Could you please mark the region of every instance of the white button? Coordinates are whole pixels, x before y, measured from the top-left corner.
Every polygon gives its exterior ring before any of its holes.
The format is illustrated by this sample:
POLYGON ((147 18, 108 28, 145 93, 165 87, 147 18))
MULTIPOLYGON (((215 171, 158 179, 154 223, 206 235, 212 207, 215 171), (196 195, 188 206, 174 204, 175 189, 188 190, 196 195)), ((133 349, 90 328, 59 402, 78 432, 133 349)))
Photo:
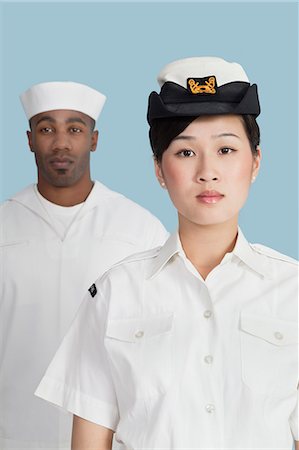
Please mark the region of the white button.
POLYGON ((207 404, 205 407, 207 413, 213 413, 215 410, 215 405, 213 404, 207 404))
POLYGON ((213 356, 211 355, 206 355, 204 358, 204 362, 207 364, 212 364, 213 362, 213 356))
POLYGON ((277 332, 274 333, 274 337, 278 340, 282 340, 283 338, 283 334, 277 331, 277 332))
POLYGON ((205 315, 203 316, 207 319, 211 317, 212 316, 212 312, 210 310, 206 310, 203 315, 205 315))
POLYGON ((144 336, 144 332, 140 330, 136 332, 135 335, 136 338, 142 338, 144 336))

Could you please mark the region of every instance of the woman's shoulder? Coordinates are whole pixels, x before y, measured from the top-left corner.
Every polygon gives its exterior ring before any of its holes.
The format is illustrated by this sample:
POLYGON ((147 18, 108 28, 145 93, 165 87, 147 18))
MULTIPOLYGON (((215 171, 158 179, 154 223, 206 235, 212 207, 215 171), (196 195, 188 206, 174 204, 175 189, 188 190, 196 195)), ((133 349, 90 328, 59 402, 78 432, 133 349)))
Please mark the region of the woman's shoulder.
POLYGON ((273 263, 290 265, 296 267, 298 267, 298 261, 295 259, 274 249, 261 244, 250 244, 250 245, 252 249, 255 253, 265 257, 273 261, 273 263))
POLYGON ((138 275, 140 276, 145 269, 158 255, 162 246, 158 246, 158 247, 140 252, 138 252, 128 256, 112 265, 111 267, 102 274, 98 280, 98 282, 102 282, 107 279, 114 279, 121 276, 123 274, 132 274, 137 277, 138 275))

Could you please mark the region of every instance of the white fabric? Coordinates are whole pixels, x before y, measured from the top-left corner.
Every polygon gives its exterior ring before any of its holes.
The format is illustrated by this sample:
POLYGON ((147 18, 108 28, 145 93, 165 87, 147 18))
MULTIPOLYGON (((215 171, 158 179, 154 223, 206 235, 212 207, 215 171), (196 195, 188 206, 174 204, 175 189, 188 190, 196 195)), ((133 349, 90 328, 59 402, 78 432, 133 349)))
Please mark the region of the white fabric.
POLYGON ((216 76, 218 87, 228 83, 237 81, 248 82, 248 78, 244 70, 240 64, 232 62, 228 62, 221 58, 215 57, 195 57, 191 58, 187 58, 175 61, 168 64, 162 69, 158 75, 157 79, 160 86, 169 81, 174 82, 186 88, 187 78, 202 78, 212 76, 216 76))
POLYGON ((293 435, 298 438, 295 415, 298 377, 297 364, 297 265, 295 261, 268 248, 258 245, 249 245, 240 230, 236 246, 208 276, 204 281, 184 254, 177 235, 173 234, 162 248, 130 257, 127 261, 112 268, 97 283, 97 294, 93 297, 88 293, 75 320, 37 390, 37 395, 89 420, 115 430, 117 440, 123 442, 124 448, 132 450, 175 449, 245 449, 292 450, 293 435))
POLYGON ((54 449, 68 447, 71 417, 34 396, 34 391, 76 312, 87 290, 97 277, 113 264, 134 252, 154 247, 165 241, 167 234, 160 222, 146 210, 119 194, 110 190, 97 181, 89 196, 68 230, 65 239, 61 238, 48 214, 37 197, 33 185, 0 206, 0 283, 1 287, 0 306, 0 448, 54 449))
POLYGON ((79 111, 89 116, 96 121, 105 103, 106 99, 105 95, 94 89, 86 85, 79 83, 67 81, 62 82, 50 82, 40 83, 33 86, 20 95, 20 99, 28 120, 37 114, 48 111, 62 109, 79 111))
POLYGON ((71 225, 77 214, 79 214, 80 210, 83 206, 84 202, 74 206, 66 207, 55 204, 49 201, 40 194, 36 185, 34 189, 37 195, 49 218, 57 232, 62 240, 64 239, 68 229, 71 225))

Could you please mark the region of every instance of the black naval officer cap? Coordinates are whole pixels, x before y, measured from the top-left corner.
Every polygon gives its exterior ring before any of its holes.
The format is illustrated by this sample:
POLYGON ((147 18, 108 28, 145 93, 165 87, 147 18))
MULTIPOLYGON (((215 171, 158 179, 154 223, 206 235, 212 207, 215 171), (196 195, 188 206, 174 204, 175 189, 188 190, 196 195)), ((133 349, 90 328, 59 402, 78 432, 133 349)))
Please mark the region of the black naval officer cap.
POLYGON ((250 114, 256 117, 260 114, 260 107, 256 83, 251 85, 243 68, 238 63, 228 62, 221 58, 215 57, 194 57, 175 61, 165 66, 158 75, 158 82, 161 88, 160 93, 152 92, 149 97, 147 119, 150 125, 156 119, 187 116, 229 114, 250 114))

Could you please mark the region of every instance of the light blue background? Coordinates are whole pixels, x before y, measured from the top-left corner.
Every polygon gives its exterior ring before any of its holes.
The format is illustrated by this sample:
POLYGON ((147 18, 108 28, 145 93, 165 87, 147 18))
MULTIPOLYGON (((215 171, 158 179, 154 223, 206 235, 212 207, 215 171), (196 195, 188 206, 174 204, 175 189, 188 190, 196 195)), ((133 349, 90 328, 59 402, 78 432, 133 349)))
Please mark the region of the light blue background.
POLYGON ((143 205, 159 217, 169 230, 176 229, 176 214, 165 192, 160 189, 154 176, 146 119, 147 99, 150 91, 158 89, 155 76, 166 63, 184 57, 203 55, 213 55, 240 62, 251 80, 258 84, 262 111, 259 122, 261 128, 263 157, 262 169, 240 218, 242 229, 250 241, 263 243, 296 257, 298 245, 298 156, 298 4, 293 3, 268 2, 264 3, 208 2, 125 3, 80 2, 52 3, 5 2, 1 5, 1 89, 2 93, 1 144, 1 201, 37 179, 33 155, 28 151, 25 133, 27 122, 18 98, 19 94, 34 83, 55 80, 71 80, 85 83, 105 93, 108 99, 98 123, 100 134, 98 150, 92 157, 92 172, 94 177, 143 205))

